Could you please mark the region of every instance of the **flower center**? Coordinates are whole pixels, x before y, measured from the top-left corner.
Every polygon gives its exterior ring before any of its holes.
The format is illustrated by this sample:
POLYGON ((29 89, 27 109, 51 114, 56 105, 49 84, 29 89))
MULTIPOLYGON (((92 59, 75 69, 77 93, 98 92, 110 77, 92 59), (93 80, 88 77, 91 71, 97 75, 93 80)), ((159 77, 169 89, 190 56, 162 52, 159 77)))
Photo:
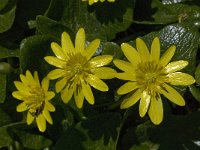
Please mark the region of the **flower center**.
POLYGON ((138 64, 136 71, 136 79, 138 83, 141 87, 144 90, 148 90, 149 92, 154 91, 157 89, 165 82, 166 78, 167 78, 165 73, 164 72, 164 68, 158 63, 154 61, 150 61, 152 62, 146 62, 138 64))
POLYGON ((77 54, 70 54, 68 55, 69 57, 68 61, 66 63, 66 68, 65 66, 66 73, 65 77, 69 79, 68 80, 75 82, 77 81, 78 83, 80 75, 81 76, 85 76, 88 73, 90 73, 90 68, 87 64, 87 58, 85 57, 80 53, 75 53, 77 54))
POLYGON ((32 116, 36 117, 40 114, 41 114, 44 108, 45 98, 45 94, 42 88, 40 87, 31 87, 30 96, 29 94, 26 98, 25 96, 26 102, 26 104, 29 110, 29 111, 32 115, 32 116))

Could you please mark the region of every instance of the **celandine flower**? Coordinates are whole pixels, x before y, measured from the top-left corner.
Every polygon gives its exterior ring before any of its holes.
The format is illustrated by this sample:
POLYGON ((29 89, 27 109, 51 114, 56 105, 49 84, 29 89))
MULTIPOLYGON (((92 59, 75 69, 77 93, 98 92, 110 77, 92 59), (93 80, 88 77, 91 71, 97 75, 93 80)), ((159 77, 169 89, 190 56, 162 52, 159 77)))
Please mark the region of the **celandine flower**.
MULTIPOLYGON (((82 0, 83 1, 88 1, 89 5, 91 5, 98 2, 98 1, 103 2, 106 0, 82 0)), ((107 0, 109 2, 115 2, 115 0, 107 0)))
POLYGON ((28 111, 27 116, 27 124, 29 125, 34 121, 32 120, 36 119, 37 125, 40 131, 43 132, 46 130, 46 121, 50 123, 51 124, 53 124, 53 122, 49 112, 53 112, 55 111, 55 107, 49 102, 55 95, 55 93, 51 91, 48 91, 49 85, 49 81, 46 76, 44 79, 43 78, 41 85, 38 76, 38 74, 35 70, 34 75, 33 77, 30 72, 31 71, 26 71, 26 75, 20 74, 21 83, 20 81, 14 81, 14 83, 18 91, 15 91, 12 93, 13 97, 22 101, 22 103, 17 106, 17 112, 19 112, 28 111))
POLYGON ((182 96, 173 88, 168 84, 175 85, 179 85, 184 86, 192 84, 196 81, 191 75, 180 72, 176 72, 187 66, 189 62, 182 60, 176 61, 169 63, 175 52, 176 48, 174 45, 168 48, 168 49, 160 59, 160 43, 157 37, 153 41, 151 47, 151 53, 142 39, 138 38, 136 40, 136 44, 137 50, 127 43, 122 43, 121 47, 124 54, 129 61, 129 62, 121 60, 114 60, 114 64, 121 70, 125 72, 121 73, 118 73, 117 78, 124 80, 128 80, 128 82, 123 85, 118 89, 117 93, 121 95, 124 94, 130 93, 123 101, 121 104, 122 109, 130 107, 140 100, 139 109, 139 113, 142 118, 147 112, 147 110, 151 120, 154 124, 160 124, 163 119, 163 105, 161 99, 161 94, 177 105, 184 106, 185 102, 182 96))
POLYGON ((61 47, 56 43, 51 43, 51 47, 56 57, 52 56, 45 56, 45 60, 50 64, 58 68, 52 71, 47 75, 51 79, 56 79, 60 78, 60 80, 55 84, 56 92, 61 92, 61 97, 63 102, 67 103, 72 97, 74 94, 75 101, 78 108, 82 108, 84 97, 90 104, 94 104, 94 97, 92 91, 91 86, 98 90, 103 91, 108 91, 108 86, 100 79, 110 79, 115 77, 116 71, 108 67, 101 67, 108 64, 112 61, 113 57, 110 55, 102 55, 91 58, 94 54, 99 46, 101 40, 97 39, 91 42, 87 48, 85 48, 85 32, 83 28, 80 28, 76 35, 75 44, 75 48, 69 36, 66 32, 63 32, 61 39, 61 47))

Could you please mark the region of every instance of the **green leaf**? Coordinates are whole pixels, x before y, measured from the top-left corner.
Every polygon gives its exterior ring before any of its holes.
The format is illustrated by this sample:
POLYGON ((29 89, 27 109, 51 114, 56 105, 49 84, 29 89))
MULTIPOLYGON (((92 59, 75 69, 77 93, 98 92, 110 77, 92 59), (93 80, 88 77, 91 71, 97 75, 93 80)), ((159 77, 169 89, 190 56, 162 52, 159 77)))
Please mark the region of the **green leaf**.
POLYGON ((0 6, 0 10, 1 10, 7 5, 8 1, 9 0, 1 0, 0 6))
POLYGON ((23 73, 24 72, 27 70, 36 71, 43 76, 46 76, 50 69, 48 63, 45 62, 44 57, 48 55, 52 55, 49 53, 51 52, 50 47, 50 43, 52 42, 52 38, 42 35, 34 35, 36 36, 29 37, 25 39, 21 42, 20 49, 21 53, 20 54, 20 67, 23 73))
POLYGON ((6 95, 6 84, 7 76, 4 74, 0 74, 0 84, 1 82, 0 87, 0 103, 3 103, 5 99, 6 95))
POLYGON ((23 147, 30 149, 42 149, 48 147, 52 144, 52 141, 44 136, 42 135, 30 133, 27 132, 14 129, 14 132, 18 138, 20 143, 22 143, 23 147))
POLYGON ((62 32, 66 31, 68 34, 72 36, 72 40, 74 36, 74 32, 71 29, 60 23, 56 21, 55 21, 43 16, 38 16, 36 19, 37 27, 37 31, 42 34, 49 34, 47 35, 52 36, 58 39, 59 40, 60 40, 62 32))
POLYGON ((181 3, 186 2, 191 0, 177 0, 179 1, 175 0, 162 0, 163 5, 164 4, 168 4, 181 3))
POLYGON ((200 65, 199 63, 195 71, 195 76, 196 84, 197 82, 200 86, 200 65))
POLYGON ((0 59, 4 58, 13 57, 19 57, 19 49, 13 50, 8 49, 4 47, 0 46, 0 59))
POLYGON ((105 150, 112 150, 116 149, 118 137, 119 135, 120 122, 121 118, 119 114, 117 113, 104 113, 100 115, 93 118, 90 118, 78 124, 77 124, 75 128, 68 129, 63 135, 60 140, 56 143, 55 149, 57 150, 61 150, 65 149, 70 150, 92 150, 96 149, 105 150))
POLYGON ((132 22, 133 15, 134 0, 131 0, 117 1, 114 3, 98 3, 97 7, 92 8, 87 8, 88 4, 83 2, 79 0, 72 0, 74 1, 70 1, 66 2, 64 7, 65 7, 62 19, 61 21, 67 26, 71 28, 76 31, 81 27, 82 27, 86 30, 88 41, 92 40, 96 38, 100 38, 103 41, 109 40, 114 38, 118 32, 124 31, 129 27, 132 22), (90 9, 90 11, 87 10, 90 9))
POLYGON ((199 102, 200 102, 200 90, 196 87, 194 85, 190 85, 189 88, 190 91, 194 98, 199 102))
POLYGON ((2 14, 0 12, 0 33, 2 33, 10 29, 13 23, 15 18, 15 14, 16 6, 13 7, 13 8, 6 12, 2 14))

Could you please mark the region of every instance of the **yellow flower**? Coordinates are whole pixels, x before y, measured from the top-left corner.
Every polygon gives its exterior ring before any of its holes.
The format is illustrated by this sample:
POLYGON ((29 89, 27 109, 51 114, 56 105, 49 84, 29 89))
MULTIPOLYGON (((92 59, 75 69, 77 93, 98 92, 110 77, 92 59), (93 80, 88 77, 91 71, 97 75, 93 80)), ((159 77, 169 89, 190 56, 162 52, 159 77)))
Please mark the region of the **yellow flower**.
POLYGON ((47 77, 43 79, 41 85, 38 76, 38 74, 35 70, 34 75, 33 77, 30 71, 26 71, 26 75, 20 74, 20 78, 22 82, 18 81, 14 81, 14 83, 18 91, 15 91, 12 93, 13 97, 22 101, 22 103, 18 105, 16 109, 18 113, 19 112, 28 111, 27 116, 27 124, 29 125, 34 121, 32 120, 36 119, 37 125, 40 131, 43 132, 46 130, 46 121, 50 123, 51 124, 53 124, 53 122, 49 112, 53 112, 55 111, 55 107, 49 102, 55 95, 55 93, 51 91, 48 91, 49 85, 49 81, 47 77))
MULTIPOLYGON (((82 0, 83 1, 88 1, 89 5, 91 5, 98 2, 98 1, 103 2, 106 0, 82 0)), ((115 2, 115 0, 107 0, 109 2, 115 2)))
POLYGON ((129 62, 122 60, 114 60, 114 64, 121 70, 125 72, 118 73, 117 78, 129 81, 118 89, 117 93, 120 95, 130 93, 123 101, 121 104, 121 108, 124 109, 130 107, 140 100, 139 107, 139 113, 142 118, 147 112, 147 110, 151 120, 154 124, 160 124, 163 119, 163 105, 161 99, 161 94, 177 105, 184 106, 185 102, 182 96, 173 88, 168 84, 175 85, 186 86, 194 83, 195 79, 190 75, 179 71, 187 66, 188 62, 183 60, 175 61, 169 63, 175 52, 176 48, 174 45, 168 48, 168 49, 160 59, 160 42, 157 37, 153 40, 150 53, 146 45, 142 39, 138 38, 136 40, 136 44, 137 50, 127 43, 123 43, 121 46, 123 52, 129 62))
POLYGON ((61 97, 64 103, 68 103, 72 96, 74 95, 75 101, 78 108, 82 108, 84 97, 90 104, 94 104, 94 97, 92 91, 91 86, 98 90, 103 91, 108 91, 108 86, 100 79, 110 79, 115 77, 116 71, 108 67, 101 67, 108 64, 112 61, 113 57, 109 55, 102 55, 91 58, 94 54, 99 46, 101 40, 97 39, 90 43, 86 49, 85 46, 85 32, 83 28, 80 28, 76 35, 75 43, 75 47, 73 45, 69 35, 65 32, 62 33, 61 42, 61 46, 54 42, 51 43, 51 47, 56 57, 50 56, 46 56, 44 59, 50 64, 58 68, 50 72, 46 75, 51 79, 55 79, 62 78, 55 84, 56 92, 61 92, 61 97))

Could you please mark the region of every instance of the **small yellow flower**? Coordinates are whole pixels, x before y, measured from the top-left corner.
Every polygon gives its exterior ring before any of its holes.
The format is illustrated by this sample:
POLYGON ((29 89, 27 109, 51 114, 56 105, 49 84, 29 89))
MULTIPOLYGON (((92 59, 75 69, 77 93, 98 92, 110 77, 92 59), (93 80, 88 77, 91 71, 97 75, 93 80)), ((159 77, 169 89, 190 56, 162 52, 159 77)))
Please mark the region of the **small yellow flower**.
MULTIPOLYGON (((83 1, 88 1, 89 5, 91 5, 98 2, 98 1, 103 2, 106 0, 82 0, 83 1)), ((115 0, 107 0, 109 2, 115 2, 115 0)))
POLYGON ((55 95, 55 93, 51 91, 48 91, 49 85, 49 81, 47 77, 43 79, 41 85, 38 76, 38 74, 35 70, 34 75, 33 77, 30 71, 26 71, 26 75, 20 74, 20 78, 22 82, 18 81, 14 81, 14 83, 18 91, 14 91, 12 94, 14 98, 24 101, 16 107, 17 112, 19 112, 28 111, 27 116, 27 124, 29 125, 32 123, 34 119, 36 119, 37 125, 40 131, 43 132, 46 130, 46 120, 51 124, 53 124, 53 122, 49 112, 53 112, 55 111, 55 107, 49 102, 55 95))
POLYGON ((168 49, 160 59, 160 42, 157 37, 153 40, 150 53, 146 45, 142 39, 138 38, 136 40, 136 44, 137 50, 127 43, 123 43, 121 46, 123 52, 129 62, 122 60, 114 60, 114 64, 121 70, 125 72, 118 73, 117 78, 129 81, 118 89, 117 93, 120 95, 130 93, 123 101, 121 104, 121 108, 124 109, 130 107, 140 100, 139 109, 139 113, 142 118, 147 112, 147 110, 151 120, 154 124, 160 124, 163 119, 163 105, 161 99, 161 94, 177 105, 184 106, 185 102, 182 96, 173 88, 168 84, 175 85, 186 86, 194 83, 195 79, 191 75, 184 73, 178 71, 184 68, 188 65, 188 62, 183 60, 176 61, 169 63, 175 52, 176 48, 174 45, 168 48, 168 49))
POLYGON ((46 56, 44 59, 50 64, 58 68, 52 71, 47 75, 51 80, 60 78, 60 80, 55 84, 56 92, 61 92, 61 97, 63 102, 68 103, 74 94, 75 101, 78 108, 82 108, 84 97, 90 104, 94 104, 94 97, 92 91, 91 86, 98 90, 103 91, 108 91, 108 86, 100 79, 110 79, 115 77, 116 71, 108 67, 101 67, 108 64, 112 61, 113 57, 110 55, 102 55, 91 58, 94 54, 99 46, 101 40, 97 39, 91 42, 87 48, 85 48, 85 32, 83 28, 80 28, 76 35, 75 44, 75 48, 72 42, 69 35, 65 32, 62 33, 61 42, 61 46, 54 42, 51 43, 51 47, 56 57, 52 56, 46 56))

